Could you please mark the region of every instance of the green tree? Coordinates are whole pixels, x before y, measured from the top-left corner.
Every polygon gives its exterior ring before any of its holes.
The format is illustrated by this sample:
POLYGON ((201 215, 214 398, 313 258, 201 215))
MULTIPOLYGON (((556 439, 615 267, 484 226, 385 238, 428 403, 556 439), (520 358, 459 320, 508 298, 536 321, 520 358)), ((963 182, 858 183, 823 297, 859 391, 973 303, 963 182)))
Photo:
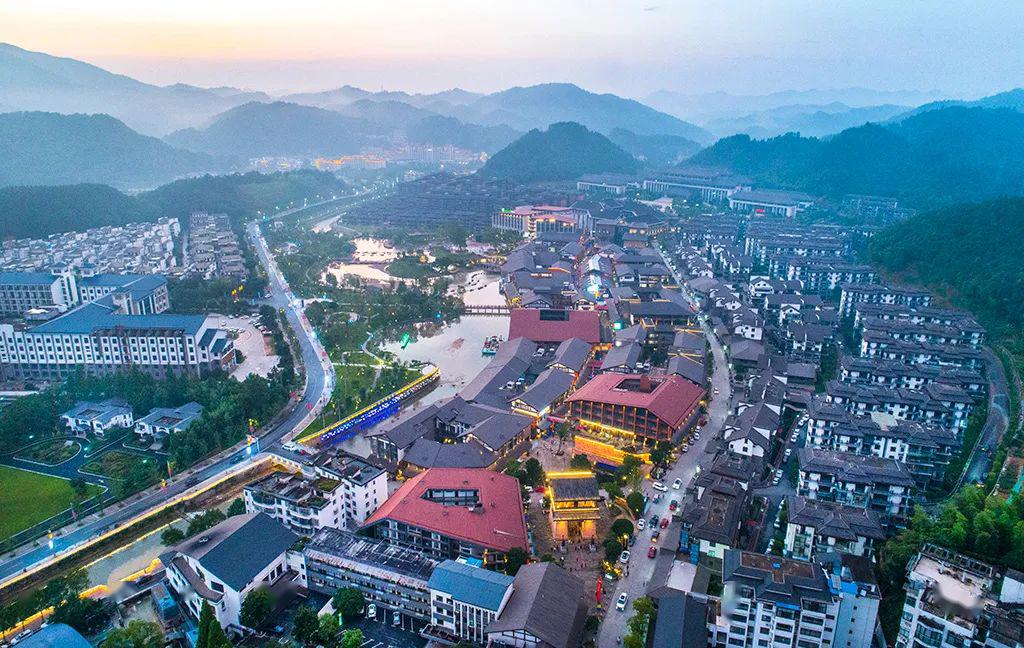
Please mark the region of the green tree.
POLYGON ((570 461, 570 468, 578 470, 592 470, 592 465, 587 455, 583 454, 575 454, 570 461))
MULTIPOLYGON (((204 648, 231 648, 232 646, 219 622, 215 618, 209 625, 207 644, 204 648)), ((199 648, 198 643, 196 648, 199 648)))
POLYGON ((229 517, 244 514, 246 510, 245 504, 243 499, 239 497, 234 499, 228 509, 227 514, 229 517))
POLYGON ((363 632, 359 629, 349 629, 342 632, 340 644, 341 648, 360 648, 363 642, 363 632))
POLYGON ((506 553, 505 573, 514 576, 519 570, 522 565, 527 563, 528 559, 528 555, 525 550, 519 547, 513 547, 506 553))
POLYGON ((294 619, 293 637, 302 644, 309 643, 315 640, 319 626, 319 620, 314 609, 306 605, 301 605, 296 611, 294 619))
POLYGON ((176 545, 186 538, 185 532, 175 527, 168 527, 161 532, 161 541, 163 545, 168 546, 176 545))
POLYGON ((624 549, 623 545, 615 538, 609 538, 604 541, 603 545, 605 549, 605 557, 608 562, 614 563, 624 549))
POLYGON ((327 648, 335 648, 338 644, 338 635, 340 631, 340 624, 337 615, 331 614, 320 617, 319 622, 319 627, 316 634, 316 641, 327 648))
POLYGON ((126 627, 114 629, 101 644, 102 648, 164 648, 164 634, 159 624, 141 620, 131 620, 126 627))
POLYGON ((209 648, 209 643, 210 627, 217 624, 212 607, 204 600, 202 604, 198 624, 198 632, 196 648, 209 648))
POLYGON ((355 618, 362 615, 365 607, 365 598, 362 592, 358 588, 352 587, 347 587, 338 590, 333 597, 333 602, 335 610, 341 614, 343 618, 348 619, 355 618))
POLYGON ((626 502, 630 510, 634 515, 636 517, 641 517, 644 513, 644 509, 646 502, 644 495, 638 491, 632 491, 626 498, 626 502))
POLYGON ((634 526, 632 522, 625 518, 618 518, 611 524, 611 532, 614 537, 628 537, 634 532, 634 526))
POLYGON ((240 622, 248 628, 259 629, 266 625, 274 608, 274 602, 268 589, 261 587, 250 592, 243 601, 240 611, 240 622))
POLYGON ((523 484, 534 487, 543 485, 544 479, 544 471, 542 466, 536 458, 531 457, 524 462, 522 468, 517 476, 523 484))

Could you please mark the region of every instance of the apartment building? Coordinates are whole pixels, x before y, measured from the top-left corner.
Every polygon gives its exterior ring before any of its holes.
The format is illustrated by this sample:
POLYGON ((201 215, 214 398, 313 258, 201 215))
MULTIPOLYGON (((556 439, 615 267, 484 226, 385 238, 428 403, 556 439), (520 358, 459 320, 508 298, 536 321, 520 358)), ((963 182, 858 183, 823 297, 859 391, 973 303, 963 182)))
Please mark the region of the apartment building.
POLYGON ((516 232, 525 237, 534 237, 539 234, 553 232, 585 233, 591 231, 591 216, 588 210, 579 208, 545 205, 523 205, 513 208, 503 208, 492 216, 491 226, 497 229, 516 232))
POLYGON ((512 595, 514 578, 510 576, 478 567, 465 562, 446 560, 438 565, 431 574, 428 583, 431 605, 431 624, 422 632, 427 636, 435 636, 441 640, 466 641, 481 645, 486 644, 486 629, 502 612, 512 595))
POLYGON ((842 503, 811 499, 799 496, 786 497, 788 517, 784 545, 787 556, 809 560, 826 553, 839 552, 862 556, 873 556, 874 546, 885 541, 886 537, 885 531, 876 513, 868 509, 850 506, 842 503))
POLYGON ((837 502, 856 507, 874 510, 885 524, 902 526, 911 513, 912 499, 915 483, 911 474, 904 464, 893 460, 808 447, 798 450, 799 476, 797 494, 812 499, 837 502))

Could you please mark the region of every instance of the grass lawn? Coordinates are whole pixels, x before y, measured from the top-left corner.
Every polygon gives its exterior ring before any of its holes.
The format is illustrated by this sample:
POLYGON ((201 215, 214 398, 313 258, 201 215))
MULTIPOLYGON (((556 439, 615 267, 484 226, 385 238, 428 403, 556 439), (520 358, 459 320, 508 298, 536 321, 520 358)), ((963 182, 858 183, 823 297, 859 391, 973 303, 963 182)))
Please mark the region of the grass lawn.
POLYGON ((18 453, 17 457, 49 465, 55 465, 61 463, 74 456, 80 450, 80 445, 77 441, 61 440, 55 440, 48 442, 39 444, 28 449, 18 453))
POLYGON ((82 470, 86 472, 102 475, 116 479, 124 479, 130 468, 134 463, 142 461, 143 458, 136 455, 114 450, 105 453, 100 457, 89 462, 82 466, 82 470))
MULTIPOLYGON (((0 465, 0 538, 7 538, 68 508, 75 495, 67 480, 48 476, 0 465)), ((88 497, 101 493, 101 488, 92 485, 88 485, 88 497)))

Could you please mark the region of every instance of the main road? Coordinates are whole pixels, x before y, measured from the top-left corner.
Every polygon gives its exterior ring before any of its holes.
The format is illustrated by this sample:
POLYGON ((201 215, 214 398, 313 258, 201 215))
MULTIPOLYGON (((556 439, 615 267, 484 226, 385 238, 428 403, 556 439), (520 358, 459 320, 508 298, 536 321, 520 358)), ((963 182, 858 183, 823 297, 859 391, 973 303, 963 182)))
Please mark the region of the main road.
MULTIPOLYGON (((654 514, 660 519, 670 517, 669 504, 673 499, 682 504, 685 488, 696 475, 698 466, 707 466, 713 460, 719 444, 713 442, 720 434, 731 407, 731 386, 728 362, 721 344, 706 323, 702 321, 701 326, 709 343, 714 360, 714 368, 710 382, 711 392, 708 407, 708 420, 700 433, 700 439, 690 443, 689 451, 682 454, 663 478, 663 483, 670 488, 658 504, 651 504, 644 517, 649 520, 654 514), (677 478, 684 486, 677 491, 671 487, 677 478)), ((615 648, 621 638, 629 632, 626 623, 632 614, 632 602, 645 594, 656 560, 646 557, 653 530, 649 527, 642 531, 635 531, 637 540, 631 551, 627 574, 616 582, 614 589, 606 588, 601 599, 607 612, 599 631, 597 644, 599 648, 615 648), (615 610, 615 601, 623 591, 628 595, 627 608, 624 612, 615 610)), ((692 304, 696 304, 675 271, 672 271, 683 295, 692 304)), ((674 553, 679 548, 666 546, 661 549, 674 553)), ((645 486, 649 495, 654 494, 645 486)), ((672 267, 665 258, 667 267, 672 267)))
MULTIPOLYGON (((242 470, 251 462, 266 457, 262 454, 240 463, 238 454, 246 451, 242 445, 222 454, 211 464, 180 474, 164 488, 147 490, 141 498, 120 508, 110 507, 100 515, 90 515, 84 519, 82 526, 70 525, 55 533, 51 548, 47 543, 21 551, 16 551, 13 558, 8 552, 0 564, 0 589, 27 574, 45 567, 54 561, 82 549, 125 524, 141 518, 201 490, 232 472, 242 470)), ((260 437, 260 446, 266 448, 295 436, 314 420, 329 399, 334 385, 333 369, 325 350, 303 312, 302 302, 294 296, 268 248, 256 221, 247 225, 246 231, 268 275, 270 291, 269 303, 284 312, 299 344, 305 373, 305 385, 299 400, 288 406, 288 411, 267 428, 260 437)))

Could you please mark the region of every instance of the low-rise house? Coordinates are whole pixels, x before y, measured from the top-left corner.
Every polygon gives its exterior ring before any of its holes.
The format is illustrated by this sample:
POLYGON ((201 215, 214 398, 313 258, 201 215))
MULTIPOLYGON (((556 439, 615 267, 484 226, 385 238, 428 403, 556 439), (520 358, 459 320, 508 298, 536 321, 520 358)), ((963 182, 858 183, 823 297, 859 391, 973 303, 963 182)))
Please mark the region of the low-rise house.
POLYGON ((513 577, 455 560, 446 560, 438 565, 431 574, 427 584, 429 589, 431 605, 431 624, 420 633, 429 638, 435 637, 442 642, 455 640, 471 642, 481 645, 485 644, 487 627, 501 614, 513 593, 513 577))
POLYGON ((521 566, 513 582, 513 592, 498 618, 487 626, 487 645, 497 647, 520 648, 576 648, 582 642, 583 628, 588 612, 587 604, 584 599, 584 585, 577 577, 551 562, 536 562, 521 566))
POLYGON ((155 408, 148 414, 135 422, 135 431, 139 436, 154 438, 163 438, 173 432, 180 432, 185 430, 202 416, 203 407, 194 401, 175 408, 155 408))
POLYGON ((71 409, 61 414, 62 419, 68 429, 77 435, 81 436, 88 433, 101 437, 109 430, 113 428, 131 428, 134 420, 131 408, 124 399, 115 397, 100 402, 84 401, 77 402, 71 409))

